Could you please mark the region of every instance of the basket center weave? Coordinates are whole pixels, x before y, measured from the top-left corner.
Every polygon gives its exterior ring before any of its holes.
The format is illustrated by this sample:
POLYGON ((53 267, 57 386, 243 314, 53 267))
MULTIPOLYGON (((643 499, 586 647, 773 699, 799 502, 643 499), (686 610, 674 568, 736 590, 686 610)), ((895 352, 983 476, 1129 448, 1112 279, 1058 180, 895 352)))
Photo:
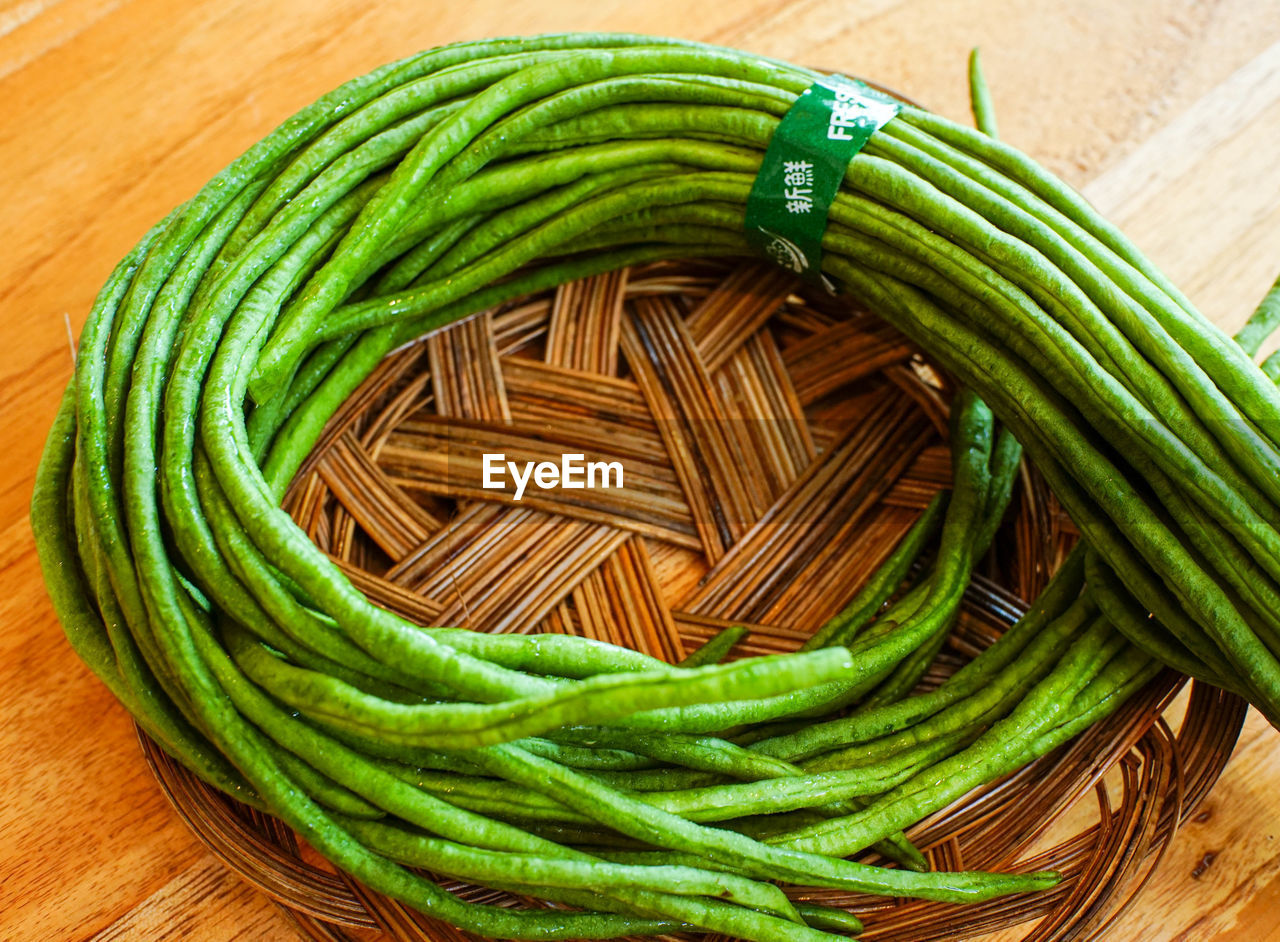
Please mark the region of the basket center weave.
POLYGON ((421 624, 446 624, 493 632, 557 631, 602 639, 676 662, 730 623, 754 628, 737 655, 790 650, 843 606, 949 478, 944 398, 906 339, 870 315, 812 291, 785 273, 758 263, 657 263, 589 278, 467 318, 389 356, 335 416, 285 499, 294 518, 372 600, 421 624), (622 467, 621 488, 527 487, 517 501, 511 475, 504 490, 485 488, 485 455, 518 464, 559 461, 567 454, 622 467))

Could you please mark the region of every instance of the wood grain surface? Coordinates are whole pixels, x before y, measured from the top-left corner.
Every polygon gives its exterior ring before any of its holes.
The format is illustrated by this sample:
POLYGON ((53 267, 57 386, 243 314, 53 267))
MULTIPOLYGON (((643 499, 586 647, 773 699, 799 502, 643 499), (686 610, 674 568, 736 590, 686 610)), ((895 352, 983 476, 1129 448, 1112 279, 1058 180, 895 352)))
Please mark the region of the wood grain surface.
MULTIPOLYGON (((702 39, 872 77, 954 118, 965 119, 964 57, 970 45, 981 45, 1004 136, 1078 186, 1131 234, 1210 316, 1229 329, 1242 321, 1280 269, 1280 23, 1275 0, 723 0, 713 3, 619 0, 478 0, 454 4, 320 0, 256 3, 245 0, 0 0, 0 399, 7 445, 0 471, 0 710, 0 940, 113 939, 288 940, 293 930, 268 901, 222 870, 173 816, 141 761, 128 717, 66 647, 39 578, 26 511, 39 450, 72 363, 71 346, 102 280, 146 228, 289 113, 351 76, 421 48, 467 38, 571 29, 642 31, 702 39)), ((1152 885, 1108 939, 1280 939, 1280 736, 1254 716, 1217 790, 1179 837, 1152 885)))

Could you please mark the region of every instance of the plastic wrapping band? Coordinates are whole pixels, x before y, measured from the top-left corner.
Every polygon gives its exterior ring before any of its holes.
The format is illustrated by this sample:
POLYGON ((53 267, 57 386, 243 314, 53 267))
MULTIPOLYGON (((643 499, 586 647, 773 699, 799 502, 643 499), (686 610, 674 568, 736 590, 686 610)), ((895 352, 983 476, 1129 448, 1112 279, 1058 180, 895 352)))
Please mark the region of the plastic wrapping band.
POLYGON ((900 102, 857 81, 838 74, 821 78, 802 93, 781 120, 769 142, 760 169, 746 203, 744 226, 747 242, 772 261, 810 281, 821 282, 821 242, 826 229, 829 211, 851 159, 860 151, 873 134, 900 111, 900 102))

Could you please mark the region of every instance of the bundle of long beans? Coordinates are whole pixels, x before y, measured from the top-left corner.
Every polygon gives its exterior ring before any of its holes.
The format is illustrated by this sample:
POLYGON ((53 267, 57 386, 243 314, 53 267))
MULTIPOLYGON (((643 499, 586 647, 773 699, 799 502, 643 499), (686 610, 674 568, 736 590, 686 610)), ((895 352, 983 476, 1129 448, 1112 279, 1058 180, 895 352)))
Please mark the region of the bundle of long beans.
MULTIPOLYGON (((1050 886, 1053 874, 929 873, 900 830, 973 787, 1031 761, 1114 708, 1165 664, 1246 694, 1274 722, 1280 715, 1280 393, 1242 348, 1216 330, 1120 235, 1062 183, 994 138, 907 106, 851 161, 824 240, 824 271, 915 340, 969 388, 953 409, 954 493, 931 507, 881 571, 803 653, 718 665, 719 647, 702 653, 703 666, 671 666, 625 650, 566 636, 497 636, 413 625, 370 604, 286 516, 278 501, 330 414, 390 349, 452 320, 538 288, 646 259, 746 252, 742 209, 773 128, 817 73, 735 51, 647 37, 567 35, 446 46, 379 69, 301 110, 147 234, 111 276, 92 311, 40 472, 32 513, 46 578, 71 644, 163 747, 217 787, 281 817, 331 860, 372 886, 472 931, 503 938, 602 938, 700 928, 757 940, 816 940, 857 925, 846 913, 792 904, 772 881, 960 901, 1050 886), (993 539, 1022 443, 1087 537, 1019 625, 937 690, 908 697, 947 634, 973 566, 993 539), (413 867, 538 897, 557 905, 524 911, 463 903, 413 867), (843 858, 872 845, 907 868, 870 866, 843 858)), ((1276 316, 1263 311, 1250 329, 1262 337, 1276 316)))

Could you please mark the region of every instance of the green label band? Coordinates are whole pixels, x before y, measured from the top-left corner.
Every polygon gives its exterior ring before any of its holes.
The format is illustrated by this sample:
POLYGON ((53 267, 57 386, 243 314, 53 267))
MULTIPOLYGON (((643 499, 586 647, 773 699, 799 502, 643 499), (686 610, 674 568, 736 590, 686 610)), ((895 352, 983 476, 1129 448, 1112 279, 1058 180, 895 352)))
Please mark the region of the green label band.
POLYGON ((899 112, 899 102, 852 79, 832 74, 819 80, 803 92, 782 118, 769 143, 746 204, 744 227, 748 242, 772 261, 810 280, 820 281, 821 243, 827 224, 829 210, 851 161, 873 134, 899 112))

